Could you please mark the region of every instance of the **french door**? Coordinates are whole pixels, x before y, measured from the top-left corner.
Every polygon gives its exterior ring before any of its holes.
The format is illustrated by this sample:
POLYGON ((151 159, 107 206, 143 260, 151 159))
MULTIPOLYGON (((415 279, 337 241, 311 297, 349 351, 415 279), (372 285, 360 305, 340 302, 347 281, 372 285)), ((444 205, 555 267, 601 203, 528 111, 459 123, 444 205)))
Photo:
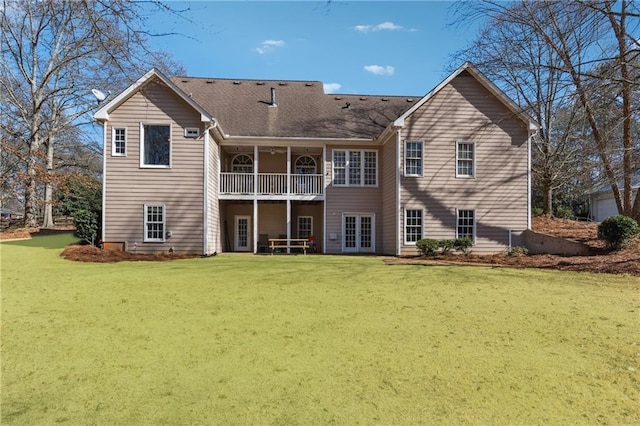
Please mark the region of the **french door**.
POLYGON ((235 216, 234 235, 234 251, 249 251, 250 249, 250 216, 235 216))
POLYGON ((372 253, 375 249, 375 237, 374 214, 349 214, 345 213, 343 216, 343 252, 364 253, 372 253))

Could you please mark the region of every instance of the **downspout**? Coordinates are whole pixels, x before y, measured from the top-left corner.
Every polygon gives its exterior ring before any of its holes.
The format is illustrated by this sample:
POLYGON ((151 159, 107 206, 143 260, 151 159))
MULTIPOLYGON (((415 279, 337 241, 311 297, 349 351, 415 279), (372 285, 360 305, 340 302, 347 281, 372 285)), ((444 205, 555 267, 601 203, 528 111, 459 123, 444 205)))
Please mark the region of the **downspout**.
POLYGON ((532 164, 532 148, 531 146, 532 138, 535 133, 529 130, 529 135, 527 141, 527 229, 531 230, 532 198, 532 170, 531 172, 532 164))
POLYGON ((396 231, 396 257, 401 255, 402 227, 400 221, 401 197, 401 170, 402 166, 401 157, 401 129, 399 126, 396 130, 396 158, 397 162, 396 173, 396 207, 395 211, 396 231))
MULTIPOLYGON (((107 154, 107 120, 102 120, 103 130, 103 165, 102 188, 102 199, 101 236, 101 240, 103 244, 105 240, 106 230, 106 186, 107 170, 106 166, 107 154)), ((126 249, 126 243, 125 245, 125 251, 126 249)))

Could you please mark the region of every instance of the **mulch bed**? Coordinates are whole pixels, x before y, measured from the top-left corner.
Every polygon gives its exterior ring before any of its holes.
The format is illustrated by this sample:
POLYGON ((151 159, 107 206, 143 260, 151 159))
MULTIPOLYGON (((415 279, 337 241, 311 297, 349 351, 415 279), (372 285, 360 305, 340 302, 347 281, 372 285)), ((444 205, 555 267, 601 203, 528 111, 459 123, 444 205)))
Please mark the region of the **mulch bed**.
POLYGON ((85 262, 110 263, 125 261, 170 261, 180 259, 185 259, 199 257, 198 255, 188 254, 170 254, 166 253, 152 254, 136 254, 128 252, 109 250, 105 250, 88 245, 70 245, 63 250, 61 257, 69 260, 85 262))

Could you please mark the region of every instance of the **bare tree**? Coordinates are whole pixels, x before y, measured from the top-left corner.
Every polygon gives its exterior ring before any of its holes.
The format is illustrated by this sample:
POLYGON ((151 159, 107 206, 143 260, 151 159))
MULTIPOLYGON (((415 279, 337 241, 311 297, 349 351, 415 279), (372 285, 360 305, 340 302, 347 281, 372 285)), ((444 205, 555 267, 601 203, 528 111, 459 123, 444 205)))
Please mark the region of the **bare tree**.
POLYGON ((2 56, 0 67, 0 130, 3 144, 15 148, 19 162, 12 167, 23 174, 25 219, 26 226, 36 226, 40 185, 45 187, 44 226, 52 226, 51 204, 54 180, 52 176, 55 166, 55 148, 59 145, 62 134, 70 134, 69 128, 90 122, 86 115, 96 107, 95 99, 91 95, 91 88, 106 87, 122 88, 145 69, 158 64, 159 54, 148 49, 148 38, 153 35, 146 30, 145 21, 156 10, 178 12, 159 2, 131 2, 124 0, 89 0, 67 1, 45 0, 3 0, 0 13, 0 45, 2 56), (121 87, 114 87, 114 82, 119 82, 121 87))
MULTIPOLYGON (((640 198, 636 192, 634 203, 631 181, 639 166, 632 159, 637 157, 638 145, 633 143, 633 98, 639 83, 634 69, 640 49, 638 42, 633 36, 640 28, 640 16, 636 4, 625 0, 619 1, 606 0, 590 1, 521 1, 514 3, 505 3, 489 0, 479 3, 465 3, 464 9, 459 9, 461 19, 473 19, 479 17, 489 17, 491 21, 519 29, 514 35, 516 40, 523 43, 504 45, 505 39, 498 43, 503 54, 510 56, 520 56, 520 47, 541 43, 544 48, 556 60, 548 61, 549 56, 531 56, 522 63, 528 74, 540 68, 547 74, 557 74, 560 81, 570 83, 563 87, 560 93, 576 100, 590 128, 589 136, 593 142, 603 174, 611 187, 620 213, 640 219, 640 198), (594 100, 597 93, 608 90, 620 101, 610 105, 620 118, 621 134, 621 160, 619 169, 615 160, 616 155, 607 135, 611 133, 602 120, 598 120, 598 112, 594 100), (602 74, 599 67, 607 65, 612 72, 602 74), (618 182, 619 178, 623 181, 622 192, 618 182)), ((523 71, 516 68, 514 73, 519 77, 523 71)), ((558 97, 548 96, 552 102, 558 102, 558 97)), ((553 110, 548 118, 553 119, 553 110)))

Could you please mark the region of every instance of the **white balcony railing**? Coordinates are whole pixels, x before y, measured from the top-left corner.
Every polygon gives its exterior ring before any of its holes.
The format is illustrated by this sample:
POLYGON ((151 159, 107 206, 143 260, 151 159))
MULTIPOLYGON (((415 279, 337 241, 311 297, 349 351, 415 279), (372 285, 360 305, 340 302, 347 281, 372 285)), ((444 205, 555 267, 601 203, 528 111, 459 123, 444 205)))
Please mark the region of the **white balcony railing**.
MULTIPOLYGON (((258 173, 257 195, 282 195, 286 194, 299 195, 323 195, 324 186, 323 183, 323 175, 319 174, 291 175, 290 185, 287 189, 287 174, 277 173, 258 173)), ((228 195, 254 195, 254 175, 249 173, 234 173, 224 172, 220 174, 220 193, 228 195)))

